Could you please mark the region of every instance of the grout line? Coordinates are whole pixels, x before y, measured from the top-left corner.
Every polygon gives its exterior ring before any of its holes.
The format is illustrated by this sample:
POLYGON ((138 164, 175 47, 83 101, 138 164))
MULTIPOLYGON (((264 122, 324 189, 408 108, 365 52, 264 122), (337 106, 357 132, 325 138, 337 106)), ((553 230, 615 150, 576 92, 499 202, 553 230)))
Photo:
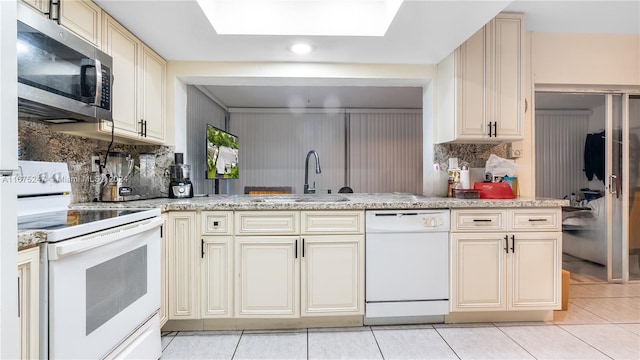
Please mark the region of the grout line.
MULTIPOLYGON (((575 338, 581 342, 592 348, 605 356, 610 359, 614 359, 608 355, 594 346, 590 344, 581 338, 568 331, 568 330, 559 325, 557 325, 559 328, 575 338)), ((613 325, 611 324, 599 324, 602 325, 613 325)), ((591 326, 596 325, 598 324, 594 324, 591 326)), ((583 324, 579 324, 577 325, 581 325, 583 324)))
POLYGON ((242 330, 235 348, 233 353, 231 357, 232 360, 235 357, 237 350, 239 346, 239 344, 244 333, 244 330, 242 330))
MULTIPOLYGON (((496 326, 497 329, 501 332, 514 343, 519 347, 522 349, 532 357, 532 358, 537 359, 535 356, 522 345, 514 339, 507 334, 501 327, 496 326)), ((556 326, 558 325, 554 325, 552 326, 556 326)))
MULTIPOLYGON (((462 359, 461 358, 453 348, 447 341, 443 336, 438 330, 437 328, 433 327, 433 328, 440 337, 458 359, 462 359)), ((447 328, 443 328, 441 329, 445 329, 447 328)))
POLYGON ((370 326, 369 329, 373 337, 380 354, 383 360, 385 359, 384 355, 381 349, 374 331, 373 332, 373 327, 370 326))

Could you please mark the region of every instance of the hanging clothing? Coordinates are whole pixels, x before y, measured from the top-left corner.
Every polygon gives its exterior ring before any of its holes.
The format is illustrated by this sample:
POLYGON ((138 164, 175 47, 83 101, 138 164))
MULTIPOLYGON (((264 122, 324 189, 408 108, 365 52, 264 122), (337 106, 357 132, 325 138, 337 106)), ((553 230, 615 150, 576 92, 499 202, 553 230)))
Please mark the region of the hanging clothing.
POLYGON ((594 175, 604 183, 605 173, 605 132, 603 131, 599 133, 587 134, 585 142, 584 155, 584 169, 586 177, 589 181, 593 180, 594 175))

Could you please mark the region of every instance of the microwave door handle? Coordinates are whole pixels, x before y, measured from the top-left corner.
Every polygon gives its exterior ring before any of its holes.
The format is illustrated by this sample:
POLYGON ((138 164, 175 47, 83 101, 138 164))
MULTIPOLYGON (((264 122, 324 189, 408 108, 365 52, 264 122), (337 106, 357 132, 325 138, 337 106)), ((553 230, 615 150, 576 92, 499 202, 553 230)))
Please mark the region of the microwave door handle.
POLYGON ((103 86, 102 67, 101 61, 96 59, 95 61, 95 65, 96 71, 95 69, 96 83, 96 90, 94 100, 90 105, 95 106, 101 106, 101 102, 103 86))

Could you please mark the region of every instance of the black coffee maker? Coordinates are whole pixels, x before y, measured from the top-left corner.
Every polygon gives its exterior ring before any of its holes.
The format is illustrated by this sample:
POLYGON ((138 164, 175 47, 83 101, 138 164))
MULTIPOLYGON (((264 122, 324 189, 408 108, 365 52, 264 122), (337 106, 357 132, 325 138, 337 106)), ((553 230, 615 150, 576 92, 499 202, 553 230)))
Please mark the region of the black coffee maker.
POLYGON ((171 179, 169 187, 169 198, 189 198, 193 197, 193 187, 190 178, 190 165, 184 164, 183 161, 183 153, 174 153, 174 159, 175 165, 170 165, 170 175, 171 179))

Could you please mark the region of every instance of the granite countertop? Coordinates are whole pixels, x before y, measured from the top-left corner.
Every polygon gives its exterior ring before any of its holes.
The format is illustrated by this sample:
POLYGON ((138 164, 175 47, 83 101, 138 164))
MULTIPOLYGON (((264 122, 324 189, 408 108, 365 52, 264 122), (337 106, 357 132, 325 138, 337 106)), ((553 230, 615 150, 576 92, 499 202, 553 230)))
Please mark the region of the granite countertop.
MULTIPOLYGON (((105 202, 77 203, 69 206, 73 209, 136 208, 158 208, 162 211, 268 210, 362 210, 385 209, 442 209, 465 208, 537 208, 569 206, 569 200, 524 198, 501 200, 478 199, 476 200, 436 197, 396 193, 370 194, 357 193, 353 194, 264 195, 215 195, 182 199, 175 199, 163 198, 148 200, 141 200, 122 202, 105 202)), ((37 230, 18 232, 18 249, 23 250, 46 241, 46 232, 37 230)))
POLYGON ((372 194, 356 193, 352 194, 262 195, 215 195, 182 199, 172 199, 168 198, 111 203, 100 202, 72 204, 72 208, 80 209, 103 208, 159 208, 163 211, 236 210, 358 210, 381 209, 408 209, 479 208, 519 208, 542 207, 559 207, 569 205, 568 200, 533 198, 520 198, 500 200, 478 199, 473 200, 394 193, 372 194))

